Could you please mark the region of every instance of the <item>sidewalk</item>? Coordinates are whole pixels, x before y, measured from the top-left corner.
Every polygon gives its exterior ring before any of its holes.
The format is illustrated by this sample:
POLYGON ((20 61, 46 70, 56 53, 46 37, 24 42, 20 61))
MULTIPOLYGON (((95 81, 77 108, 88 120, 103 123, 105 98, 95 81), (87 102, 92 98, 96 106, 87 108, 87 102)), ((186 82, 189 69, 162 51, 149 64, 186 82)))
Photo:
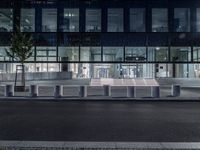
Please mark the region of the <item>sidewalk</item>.
POLYGON ((6 150, 19 150, 23 148, 24 149, 29 150, 35 150, 42 149, 42 148, 46 150, 50 149, 51 150, 79 149, 83 150, 84 149, 110 149, 108 150, 117 149, 133 149, 135 150, 140 149, 144 150, 148 149, 149 150, 154 149, 158 150, 165 149, 200 149, 200 142, 83 142, 55 141, 0 141, 0 148, 6 148, 6 150))

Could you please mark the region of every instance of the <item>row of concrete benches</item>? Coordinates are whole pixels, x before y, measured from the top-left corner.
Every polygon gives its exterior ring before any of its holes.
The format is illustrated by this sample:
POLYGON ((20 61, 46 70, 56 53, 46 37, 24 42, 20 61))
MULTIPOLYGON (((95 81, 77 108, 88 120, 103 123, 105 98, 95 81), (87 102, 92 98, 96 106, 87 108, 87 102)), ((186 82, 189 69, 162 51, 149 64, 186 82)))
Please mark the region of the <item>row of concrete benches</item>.
MULTIPOLYGON (((137 93, 136 94, 136 90, 137 86, 126 86, 127 91, 126 94, 128 98, 135 98, 137 93)), ((55 98, 59 98, 63 97, 63 85, 55 85, 54 88, 54 96, 55 98)), ((79 96, 82 97, 87 97, 88 95, 88 87, 92 87, 93 86, 82 85, 77 87, 79 87, 79 96)), ((14 95, 14 85, 5 85, 5 92, 4 96, 9 97, 13 97, 14 95)), ((151 97, 158 98, 160 97, 160 86, 149 86, 151 89, 151 97)), ((30 85, 29 90, 29 96, 31 97, 35 97, 39 96, 38 93, 38 85, 30 85)), ((103 89, 103 96, 111 97, 111 89, 113 86, 108 85, 105 85, 101 86, 103 89)), ((174 96, 180 96, 180 85, 172 85, 171 90, 171 95, 174 96)), ((69 85, 68 87, 70 87, 69 85)))

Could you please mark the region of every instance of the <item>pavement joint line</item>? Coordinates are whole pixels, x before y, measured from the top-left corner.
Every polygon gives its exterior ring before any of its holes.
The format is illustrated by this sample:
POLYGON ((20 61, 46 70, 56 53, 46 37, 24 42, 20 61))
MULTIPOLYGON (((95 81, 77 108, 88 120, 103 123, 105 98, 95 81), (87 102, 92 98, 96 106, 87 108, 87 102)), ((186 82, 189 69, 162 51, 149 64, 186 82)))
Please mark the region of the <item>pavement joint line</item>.
POLYGON ((122 148, 127 148, 146 149, 200 149, 200 142, 88 142, 84 142, 78 141, 80 142, 64 141, 0 141, 0 148, 3 147, 25 148, 32 148, 30 147, 39 148, 43 147, 48 148, 103 148, 110 149, 115 148, 113 149, 119 148, 124 149, 122 148))

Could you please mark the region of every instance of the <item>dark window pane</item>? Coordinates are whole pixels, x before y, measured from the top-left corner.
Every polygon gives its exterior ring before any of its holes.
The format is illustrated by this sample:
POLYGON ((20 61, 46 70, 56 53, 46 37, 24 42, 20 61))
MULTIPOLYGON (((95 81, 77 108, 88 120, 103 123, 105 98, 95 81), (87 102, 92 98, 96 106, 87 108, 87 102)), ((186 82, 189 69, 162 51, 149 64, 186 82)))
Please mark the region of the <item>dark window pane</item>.
POLYGON ((200 8, 197 8, 196 12, 197 10, 196 14, 197 12, 196 17, 197 22, 196 20, 196 26, 197 32, 200 32, 200 8))
POLYGON ((87 9, 86 12, 86 32, 100 32, 101 30, 101 9, 87 9))
POLYGON ((1 15, 0 20, 0 32, 9 32, 13 31, 13 10, 11 9, 0 9, 0 17, 1 15))
POLYGON ((79 9, 64 9, 64 21, 62 29, 64 32, 79 32, 79 9))
POLYGON ((44 34, 37 34, 36 39, 36 45, 47 46, 52 46, 57 45, 57 39, 56 34, 52 33, 51 34, 47 33, 42 33, 44 34))
POLYGON ((188 8, 175 8, 174 11, 174 31, 177 32, 189 32, 190 30, 190 9, 188 8))
POLYGON ((56 32, 57 30, 57 9, 42 9, 42 31, 45 32, 56 32))
POLYGON ((123 32, 124 25, 123 24, 123 9, 108 9, 108 32, 123 32))
POLYGON ((21 24, 21 31, 26 32, 34 32, 35 30, 35 9, 21 9, 21 22, 20 20, 21 24))
POLYGON ((165 8, 155 8, 153 9, 152 10, 152 32, 167 32, 168 30, 168 10, 165 8))
POLYGON ((143 8, 131 8, 130 11, 130 31, 133 32, 145 32, 145 9, 143 8))

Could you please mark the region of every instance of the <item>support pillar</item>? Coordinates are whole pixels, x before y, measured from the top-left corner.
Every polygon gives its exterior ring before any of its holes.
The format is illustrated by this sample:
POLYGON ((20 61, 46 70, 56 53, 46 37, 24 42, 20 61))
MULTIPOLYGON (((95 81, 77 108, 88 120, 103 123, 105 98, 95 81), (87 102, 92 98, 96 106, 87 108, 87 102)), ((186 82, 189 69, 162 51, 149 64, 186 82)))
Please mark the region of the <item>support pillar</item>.
POLYGON ((130 98, 135 98, 136 96, 136 87, 132 86, 127 86, 127 97, 130 98))
POLYGON ((104 96, 111 96, 111 86, 109 85, 103 85, 104 96))
POLYGON ((30 85, 30 90, 29 88, 30 92, 28 93, 30 93, 30 97, 37 97, 38 95, 38 86, 36 85, 30 85))
POLYGON ((57 98, 61 98, 63 95, 63 86, 61 85, 56 85, 54 88, 54 97, 57 98))
POLYGON ((6 85, 5 88, 5 95, 6 97, 10 97, 14 96, 14 85, 6 85))
POLYGON ((160 96, 160 87, 158 86, 152 86, 151 89, 151 97, 155 98, 159 98, 160 96))

